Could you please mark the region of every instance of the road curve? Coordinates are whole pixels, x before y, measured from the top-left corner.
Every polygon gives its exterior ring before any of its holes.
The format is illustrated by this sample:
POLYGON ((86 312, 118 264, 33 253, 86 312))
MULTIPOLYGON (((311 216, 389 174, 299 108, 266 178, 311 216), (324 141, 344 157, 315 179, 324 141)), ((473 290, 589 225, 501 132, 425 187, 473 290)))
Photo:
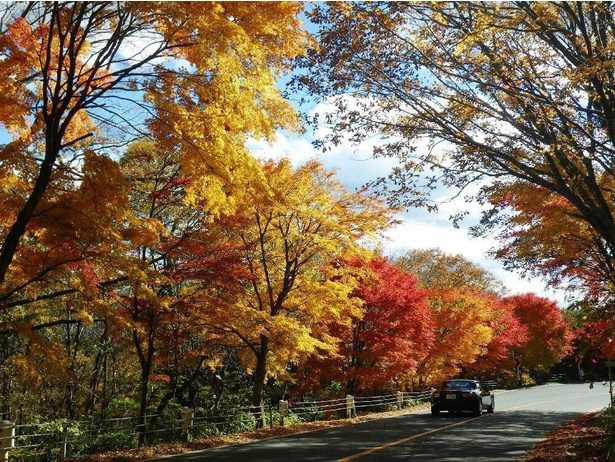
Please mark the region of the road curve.
POLYGON ((609 402, 609 386, 598 383, 591 389, 587 383, 581 384, 552 384, 496 393, 496 412, 476 417, 469 415, 449 416, 445 413, 435 418, 427 411, 403 414, 393 417, 255 442, 247 444, 209 449, 179 456, 165 457, 168 462, 223 462, 248 462, 265 461, 269 462, 332 461, 344 462, 361 461, 454 461, 469 460, 483 462, 506 461, 516 461, 536 443, 544 438, 548 432, 580 415, 606 407, 609 402))

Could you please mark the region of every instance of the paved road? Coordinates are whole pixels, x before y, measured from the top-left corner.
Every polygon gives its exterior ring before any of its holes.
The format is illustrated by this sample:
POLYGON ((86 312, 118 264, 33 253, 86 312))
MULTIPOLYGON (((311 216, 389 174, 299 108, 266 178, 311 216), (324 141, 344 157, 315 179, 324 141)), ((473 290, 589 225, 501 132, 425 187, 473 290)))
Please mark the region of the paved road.
POLYGON ((498 393, 496 397, 496 410, 494 414, 484 414, 478 418, 470 415, 449 416, 445 412, 439 417, 433 417, 428 412, 410 413, 389 418, 240 445, 206 450, 185 455, 165 458, 169 462, 248 462, 265 461, 269 462, 332 461, 348 462, 355 461, 455 461, 468 460, 480 462, 516 461, 537 442, 544 438, 548 432, 584 413, 604 408, 609 403, 609 388, 598 382, 591 390, 588 384, 554 384, 498 393))

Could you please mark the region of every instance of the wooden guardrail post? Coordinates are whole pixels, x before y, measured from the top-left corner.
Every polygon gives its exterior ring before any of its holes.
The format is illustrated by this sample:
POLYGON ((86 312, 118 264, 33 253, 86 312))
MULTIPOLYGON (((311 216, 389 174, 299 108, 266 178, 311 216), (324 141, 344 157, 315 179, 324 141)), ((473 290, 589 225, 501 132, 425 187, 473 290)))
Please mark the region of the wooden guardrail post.
POLYGON ((399 391, 398 390, 396 394, 397 410, 401 410, 403 405, 403 396, 404 396, 403 392, 399 391))
POLYGON ((279 424, 280 426, 284 426, 284 419, 288 414, 288 401, 283 400, 279 400, 279 416, 280 416, 279 420, 279 424))
POLYGON ((0 462, 4 462, 9 460, 9 454, 10 450, 14 448, 15 442, 15 423, 7 420, 2 420, 0 423, 0 462))
POLYGON ((355 403, 354 400, 354 396, 350 395, 346 395, 346 412, 347 418, 352 418, 353 414, 353 409, 356 417, 355 403))
POLYGON ((194 410, 188 407, 184 407, 182 417, 182 433, 187 441, 189 438, 189 432, 193 425, 194 417, 194 410))

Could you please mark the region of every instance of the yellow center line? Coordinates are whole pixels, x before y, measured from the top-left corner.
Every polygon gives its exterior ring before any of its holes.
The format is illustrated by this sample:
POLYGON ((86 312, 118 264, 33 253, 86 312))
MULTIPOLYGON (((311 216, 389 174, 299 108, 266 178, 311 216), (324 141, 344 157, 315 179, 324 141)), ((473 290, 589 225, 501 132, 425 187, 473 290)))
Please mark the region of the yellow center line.
POLYGON ((425 436, 434 433, 450 428, 455 427, 482 417, 483 416, 479 416, 468 419, 452 424, 415 435, 380 446, 364 451, 342 459, 338 460, 338 462, 349 462, 359 458, 376 452, 384 449, 402 444, 425 436))

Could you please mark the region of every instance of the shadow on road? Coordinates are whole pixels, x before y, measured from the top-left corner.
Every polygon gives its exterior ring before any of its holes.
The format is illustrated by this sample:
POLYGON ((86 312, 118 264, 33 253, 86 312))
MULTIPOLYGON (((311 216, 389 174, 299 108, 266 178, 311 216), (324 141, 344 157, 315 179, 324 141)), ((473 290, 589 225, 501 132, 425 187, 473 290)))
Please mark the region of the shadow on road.
POLYGON ((436 418, 428 414, 411 414, 278 438, 242 445, 208 450, 167 459, 174 461, 224 461, 243 462, 266 461, 271 462, 332 461, 355 456, 365 451, 374 451, 352 460, 363 461, 494 461, 516 461, 536 443, 542 439, 551 431, 566 422, 578 417, 579 413, 544 412, 527 410, 517 410, 485 415, 476 419, 470 415, 450 416, 445 413, 436 418))
MULTIPOLYGON (((424 461, 517 461, 535 444, 544 438, 549 432, 582 414, 571 412, 567 413, 524 410, 518 410, 486 415, 458 426, 433 433, 422 438, 392 447, 384 452, 360 459, 362 461, 378 460, 397 461, 401 460, 424 461)), ((444 414, 434 419, 445 424, 453 424, 468 418, 466 415, 448 416, 444 414)))

